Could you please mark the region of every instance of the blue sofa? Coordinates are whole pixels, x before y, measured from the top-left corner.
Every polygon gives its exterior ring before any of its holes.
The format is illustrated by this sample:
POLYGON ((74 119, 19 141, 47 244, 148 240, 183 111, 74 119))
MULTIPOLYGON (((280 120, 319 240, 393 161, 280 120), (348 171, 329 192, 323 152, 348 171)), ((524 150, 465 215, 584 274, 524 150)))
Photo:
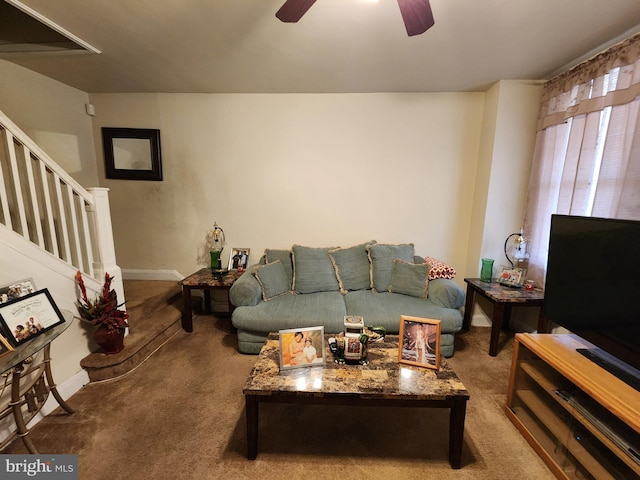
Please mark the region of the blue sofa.
POLYGON ((383 326, 388 333, 398 333, 401 315, 441 320, 441 353, 446 357, 453 356, 455 333, 461 329, 463 318, 461 309, 464 304, 464 290, 449 278, 436 278, 430 260, 414 255, 414 244, 389 245, 377 243, 373 241, 347 248, 319 248, 294 245, 291 250, 267 249, 259 263, 252 266, 230 288, 230 300, 235 308, 232 314, 232 323, 237 328, 238 348, 241 353, 258 354, 269 332, 303 327, 324 326, 325 332, 331 334, 344 331, 344 315, 362 315, 366 325, 383 326))

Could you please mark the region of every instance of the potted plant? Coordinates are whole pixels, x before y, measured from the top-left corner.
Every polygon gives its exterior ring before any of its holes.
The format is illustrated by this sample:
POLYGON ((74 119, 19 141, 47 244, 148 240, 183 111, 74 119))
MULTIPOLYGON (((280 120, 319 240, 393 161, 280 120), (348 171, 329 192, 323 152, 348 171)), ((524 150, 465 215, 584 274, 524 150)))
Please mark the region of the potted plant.
POLYGON ((86 288, 80 270, 74 275, 80 291, 77 304, 81 317, 97 327, 94 332, 94 340, 103 350, 105 354, 114 354, 120 352, 124 347, 124 338, 125 330, 128 325, 128 313, 120 308, 123 304, 117 305, 117 293, 111 287, 112 277, 105 272, 105 280, 101 292, 92 300, 88 299, 86 288))

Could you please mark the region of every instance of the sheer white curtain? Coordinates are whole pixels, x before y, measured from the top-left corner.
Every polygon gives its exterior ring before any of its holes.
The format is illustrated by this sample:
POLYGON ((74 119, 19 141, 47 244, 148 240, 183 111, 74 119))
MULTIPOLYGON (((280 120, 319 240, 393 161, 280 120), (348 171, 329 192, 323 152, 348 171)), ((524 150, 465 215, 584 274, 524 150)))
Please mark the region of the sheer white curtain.
POLYGON ((550 81, 545 85, 541 107, 524 223, 526 233, 529 237, 530 259, 528 277, 542 283, 545 275, 550 223, 552 213, 615 218, 640 219, 640 35, 637 35, 550 81))

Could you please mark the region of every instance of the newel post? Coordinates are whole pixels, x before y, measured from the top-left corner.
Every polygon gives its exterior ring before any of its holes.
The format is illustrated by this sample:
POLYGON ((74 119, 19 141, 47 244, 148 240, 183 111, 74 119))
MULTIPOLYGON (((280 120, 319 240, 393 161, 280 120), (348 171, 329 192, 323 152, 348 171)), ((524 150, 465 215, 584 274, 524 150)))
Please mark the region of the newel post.
MULTIPOLYGON (((93 265, 96 277, 102 283, 106 271, 114 278, 112 285, 117 294, 118 302, 121 303, 125 301, 122 272, 116 262, 116 258, 109 202, 108 188, 96 187, 86 189, 93 195, 94 201, 94 205, 88 207, 88 212, 92 219, 91 223, 95 229, 93 237, 94 241, 94 261, 93 265)), ((124 305, 122 308, 126 309, 124 305)))

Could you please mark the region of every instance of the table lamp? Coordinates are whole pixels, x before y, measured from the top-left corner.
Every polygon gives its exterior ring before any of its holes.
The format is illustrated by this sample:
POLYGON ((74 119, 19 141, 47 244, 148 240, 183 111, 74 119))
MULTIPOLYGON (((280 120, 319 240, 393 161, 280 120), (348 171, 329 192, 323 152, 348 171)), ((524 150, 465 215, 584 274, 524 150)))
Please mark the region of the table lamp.
POLYGON ((220 256, 226 243, 225 235, 223 229, 214 222, 214 228, 208 231, 206 236, 207 246, 210 251, 210 267, 214 273, 220 273, 222 272, 220 256))
POLYGON ((524 235, 522 227, 519 232, 513 233, 508 236, 505 241, 504 248, 505 255, 512 268, 527 268, 529 255, 527 252, 527 246, 528 238, 524 235), (513 242, 509 242, 513 237, 513 242))

